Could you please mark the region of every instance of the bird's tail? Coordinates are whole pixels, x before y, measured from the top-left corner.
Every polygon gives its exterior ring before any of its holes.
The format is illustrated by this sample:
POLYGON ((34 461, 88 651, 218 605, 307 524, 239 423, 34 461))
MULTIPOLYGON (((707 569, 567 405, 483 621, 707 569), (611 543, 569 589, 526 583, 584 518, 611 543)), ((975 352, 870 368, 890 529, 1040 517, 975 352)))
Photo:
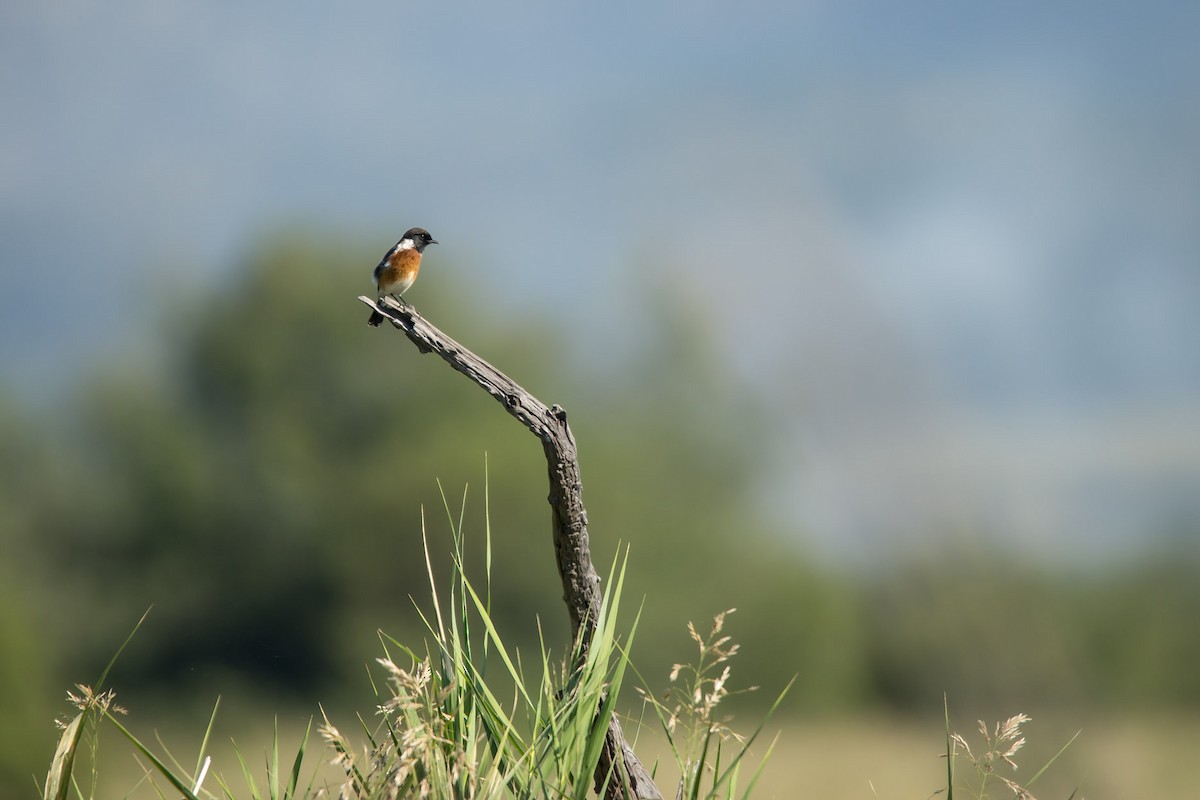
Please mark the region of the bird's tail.
POLYGON ((374 327, 378 327, 384 319, 384 316, 379 312, 374 310, 368 320, 368 325, 374 327))

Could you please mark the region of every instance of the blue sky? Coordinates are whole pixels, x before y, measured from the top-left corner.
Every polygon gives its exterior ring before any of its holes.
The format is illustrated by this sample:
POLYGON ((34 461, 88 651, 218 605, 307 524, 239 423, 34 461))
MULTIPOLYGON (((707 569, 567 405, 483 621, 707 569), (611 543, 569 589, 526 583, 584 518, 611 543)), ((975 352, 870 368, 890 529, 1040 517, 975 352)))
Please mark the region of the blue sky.
MULTIPOLYGON (((1200 518, 1200 174, 1200 7, 1193 3, 865 3, 525 4, 514 10, 492 4, 75 2, 6 4, 0 15, 0 369, 7 383, 53 394, 97 356, 139 350, 153 319, 143 301, 228 276, 249 244, 272 226, 303 221, 388 246, 411 223, 434 230, 448 264, 486 264, 477 280, 513 309, 565 307, 581 353, 605 361, 615 295, 642 279, 677 287, 687 307, 710 320, 715 348, 739 381, 780 409, 779 479, 764 490, 764 503, 819 546, 839 554, 916 541, 930 528, 973 530, 1035 553, 1119 552, 1179 519, 1200 518)), ((367 290, 370 265, 330 265, 346 271, 348 294, 367 290)))

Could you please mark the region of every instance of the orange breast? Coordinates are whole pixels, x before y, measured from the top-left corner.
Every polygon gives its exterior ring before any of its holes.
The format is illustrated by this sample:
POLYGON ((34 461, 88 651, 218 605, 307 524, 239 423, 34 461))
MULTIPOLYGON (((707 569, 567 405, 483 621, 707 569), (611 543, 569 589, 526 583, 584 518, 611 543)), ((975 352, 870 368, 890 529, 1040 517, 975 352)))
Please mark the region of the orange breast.
POLYGON ((378 273, 378 289, 381 294, 401 294, 409 288, 417 278, 421 260, 421 255, 416 249, 397 249, 388 256, 386 266, 378 273))

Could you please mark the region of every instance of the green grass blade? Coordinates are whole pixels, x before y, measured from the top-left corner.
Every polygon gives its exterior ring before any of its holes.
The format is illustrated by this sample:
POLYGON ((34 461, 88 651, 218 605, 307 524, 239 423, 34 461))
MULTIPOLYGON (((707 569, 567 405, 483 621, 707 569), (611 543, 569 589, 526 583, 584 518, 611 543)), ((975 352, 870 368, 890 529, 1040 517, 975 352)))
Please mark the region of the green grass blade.
POLYGON ((1038 779, 1074 742, 1081 734, 1083 730, 1079 730, 1064 744, 1062 748, 1026 782, 1026 786, 1032 786, 1038 779))
POLYGON ((183 766, 170 750, 161 736, 156 730, 155 735, 155 740, 162 754, 162 760, 175 770, 185 775, 188 773, 183 766))
MULTIPOLYGON (((726 787, 724 790, 725 796, 731 798, 735 796, 737 791, 738 780, 740 776, 741 762, 736 760, 728 769, 726 773, 727 777, 725 781, 726 787)), ((721 770, 720 764, 724 750, 724 740, 719 738, 717 744, 717 753, 714 765, 714 775, 719 774, 721 770)), ((710 797, 717 797, 717 787, 714 782, 714 787, 710 797)))
MULTIPOLYGON (((614 712, 620 689, 623 684, 625 669, 629 662, 628 650, 632 645, 640 618, 640 610, 630 630, 626 647, 619 647, 611 637, 606 635, 603 640, 602 645, 607 648, 606 661, 610 658, 611 653, 616 652, 616 662, 613 667, 606 691, 601 686, 603 699, 584 753, 583 764, 587 774, 593 774, 599 762, 601 753, 614 712)), ((619 769, 616 775, 609 775, 609 780, 619 780, 627 781, 628 777, 619 769)), ((620 579, 612 591, 619 596, 621 583, 620 579)), ((623 753, 617 756, 623 759, 623 753)), ((624 572, 622 568, 621 578, 624 572)))
POLYGON ((147 618, 153 607, 153 605, 146 610, 107 664, 96 682, 94 686, 94 690, 98 695, 107 677, 107 676, 123 652, 147 618))
POLYGON ((261 794, 254 779, 253 774, 240 749, 235 742, 234 747, 235 756, 238 760, 241 770, 252 800, 261 800, 261 794))
POLYGON ((110 712, 104 712, 105 718, 123 734, 145 758, 147 758, 171 785, 182 794, 185 800, 199 800, 192 791, 189 785, 184 782, 164 763, 131 732, 126 728, 110 712))
POLYGON ((469 581, 464 580, 464 584, 477 611, 488 635, 496 647, 497 653, 508 671, 515 681, 524 699, 530 706, 534 704, 520 678, 520 674, 506 648, 499 632, 487 613, 483 602, 469 581))
MULTIPOLYGON (((605 695, 598 714, 594 718, 587 738, 579 771, 581 775, 593 775, 599 763, 609 727, 618 692, 614 688, 605 695)), ((621 779, 620 769, 614 763, 614 769, 607 777, 608 782, 621 779)), ((590 704, 581 704, 578 714, 585 715, 590 704)), ((579 797, 586 795, 587 781, 581 781, 585 793, 579 797)), ((617 760, 621 760, 624 754, 618 753, 617 760)))
POLYGON ((293 764, 286 790, 284 796, 286 798, 292 798, 296 796, 296 790, 298 786, 301 768, 312 725, 312 718, 310 717, 305 733, 293 764))
POLYGON ((953 800, 954 782, 954 753, 951 729, 950 724, 948 706, 948 697, 944 694, 944 710, 946 745, 947 775, 947 796, 946 800, 953 800))
POLYGON ((438 627, 436 633, 440 640, 445 640, 445 630, 434 573, 432 566, 427 535, 427 529, 423 507, 421 513, 421 524, 423 548, 430 587, 430 594, 433 601, 438 627))
MULTIPOLYGON (((700 756, 697 762, 689 795, 690 800, 697 800, 702 782, 703 778, 703 769, 707 759, 707 753, 713 736, 713 732, 711 726, 706 733, 703 746, 701 750, 700 756)), ((717 789, 716 776, 714 777, 713 793, 717 789)))
POLYGON ((401 650, 411 659, 413 663, 417 663, 422 660, 413 650, 394 638, 380 630, 377 633, 384 648, 385 654, 390 660, 390 654, 386 651, 389 643, 393 646, 401 650))
POLYGON ((216 715, 220 705, 220 698, 218 695, 201 743, 194 774, 199 776, 208 746, 209 740, 215 724, 216 715))
MULTIPOLYGON (((486 601, 485 605, 489 614, 492 606, 491 599, 492 549, 492 541, 490 521, 489 467, 487 454, 485 450, 484 503, 485 545, 485 573, 487 577, 486 592, 486 601)), ((486 659, 487 639, 484 643, 486 659)))
POLYGON ((746 789, 742 796, 742 800, 748 800, 762 775, 767 762, 770 758, 779 740, 781 734, 777 733, 750 779, 746 789))
POLYGON ((714 785, 714 791, 722 784, 726 777, 732 777, 731 772, 737 768, 742 760, 761 733, 768 721, 779 707, 797 680, 798 676, 794 676, 777 697, 755 730, 747 739, 744 745, 734 757, 725 773, 714 785))
POLYGON ((279 764, 279 740, 278 717, 275 717, 273 724, 273 735, 271 761, 267 764, 268 774, 269 797, 273 800, 280 800, 280 790, 279 781, 280 777, 279 764))
MULTIPOLYGON (((722 741, 719 737, 717 740, 717 750, 713 767, 713 788, 708 797, 715 796, 717 788, 717 776, 722 775, 721 766, 721 761, 723 753, 722 741)), ((733 779, 731 777, 731 784, 733 779)))

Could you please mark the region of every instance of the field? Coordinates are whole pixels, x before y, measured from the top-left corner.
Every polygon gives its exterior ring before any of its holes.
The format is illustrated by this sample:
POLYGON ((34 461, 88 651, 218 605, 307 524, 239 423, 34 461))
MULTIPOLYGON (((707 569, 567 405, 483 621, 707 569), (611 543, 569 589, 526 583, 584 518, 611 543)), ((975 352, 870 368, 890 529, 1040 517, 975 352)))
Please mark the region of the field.
MULTIPOLYGON (((924 799, 945 786, 944 734, 939 721, 920 722, 881 718, 816 722, 792 721, 785 728, 755 798, 821 798, 825 800, 924 799)), ((1031 789, 1037 798, 1067 798, 1078 785, 1080 797, 1090 800, 1134 800, 1138 798, 1181 798, 1196 795, 1193 761, 1200 741, 1200 720, 1096 719, 1076 724, 1084 732, 1031 789)), ((1006 768, 1005 775, 1019 781, 1029 777, 1075 733, 1067 721, 1049 720, 1044 725, 1036 718, 1024 727, 1030 743, 1015 758, 1021 769, 1014 773, 1006 768)), ((1012 796, 1005 788, 996 786, 990 795, 999 799, 1012 796)), ((965 777, 969 766, 960 762, 959 775, 965 777)), ((975 731, 960 731, 973 743, 975 731)))
MULTIPOLYGON (((860 717, 817 720, 785 719, 773 753, 752 798, 835 800, 926 800, 945 786, 944 731, 941 722, 881 717, 860 717)), ((1132 800, 1195 797, 1194 760, 1200 738, 1200 719, 1144 718, 1096 718, 1074 723, 1066 719, 1042 719, 1035 716, 1023 729, 1030 742, 1015 757, 1020 769, 1001 773, 1018 781, 1027 780, 1081 727, 1083 732, 1060 759, 1030 788, 1038 799, 1067 799, 1078 786, 1076 797, 1091 800, 1132 800)), ((260 789, 265 785, 265 763, 270 757, 272 731, 267 727, 231 731, 229 725, 218 724, 209 747, 215 760, 204 788, 217 792, 216 774, 222 775, 237 797, 250 797, 230 737, 252 769, 260 789)), ((107 735, 102 746, 99 797, 151 798, 159 795, 147 784, 128 792, 138 781, 138 769, 122 740, 107 735)), ((339 773, 328 765, 330 754, 314 734, 306 754, 305 778, 319 771, 316 786, 327 780, 335 786, 339 773)), ((198 728, 163 734, 163 739, 187 769, 191 770, 204 722, 198 728)), ((285 770, 290 767, 304 726, 291 715, 280 722, 280 757, 285 770)), ((660 750, 661 740, 651 735, 637 742, 638 754, 649 764, 660 750)), ((666 796, 674 796, 674 765, 667 763, 659 766, 657 781, 666 796)), ((960 797, 975 797, 968 765, 958 761, 960 797)), ((1006 798, 1012 794, 997 782, 989 787, 989 797, 1006 798)), ((153 741, 154 733, 133 724, 140 738, 153 741)), ((962 730, 971 745, 978 741, 977 730, 962 730)), ((754 748, 755 756, 764 752, 766 743, 754 748)), ((343 731, 353 730, 348 720, 343 731)))

